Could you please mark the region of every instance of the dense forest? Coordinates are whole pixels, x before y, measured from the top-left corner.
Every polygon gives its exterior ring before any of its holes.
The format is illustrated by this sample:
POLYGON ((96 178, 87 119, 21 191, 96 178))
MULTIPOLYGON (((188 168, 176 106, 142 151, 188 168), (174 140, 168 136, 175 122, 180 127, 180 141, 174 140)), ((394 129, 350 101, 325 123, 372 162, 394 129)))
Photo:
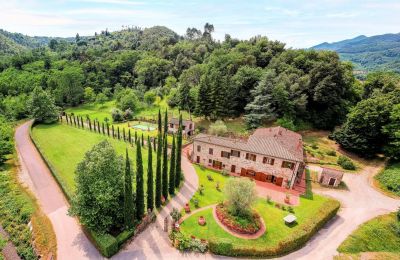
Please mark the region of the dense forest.
POLYGON ((33 110, 32 95, 47 97, 46 107, 52 107, 51 102, 61 109, 93 101, 103 102, 108 99, 116 98, 122 110, 130 109, 134 115, 137 104, 158 96, 167 99, 169 106, 186 110, 195 115, 213 120, 233 118, 243 116, 248 128, 252 129, 277 120, 283 125, 293 129, 308 127, 331 130, 344 123, 343 127, 334 133, 334 137, 345 147, 361 154, 385 151, 392 155, 397 152, 392 146, 399 142, 394 131, 400 128, 399 118, 396 105, 399 101, 399 80, 395 74, 385 73, 372 74, 364 83, 354 79, 352 63, 340 61, 338 54, 332 51, 287 49, 283 43, 259 36, 246 40, 239 40, 226 35, 224 41, 217 41, 212 37, 214 26, 207 23, 202 30, 189 27, 184 37, 163 26, 147 28, 127 27, 120 31, 110 32, 106 30, 89 37, 82 37, 77 34, 74 40, 49 38, 47 45, 36 48, 23 48, 12 55, 2 55, 0 61, 0 113, 9 120, 16 120, 29 116, 33 110), (364 113, 366 109, 373 109, 376 103, 375 112, 386 113, 378 117, 381 122, 373 132, 370 128, 371 119, 364 113), (369 137, 363 136, 367 129, 369 137), (384 137, 386 142, 377 142, 384 137), (389 105, 384 106, 383 100, 389 105))

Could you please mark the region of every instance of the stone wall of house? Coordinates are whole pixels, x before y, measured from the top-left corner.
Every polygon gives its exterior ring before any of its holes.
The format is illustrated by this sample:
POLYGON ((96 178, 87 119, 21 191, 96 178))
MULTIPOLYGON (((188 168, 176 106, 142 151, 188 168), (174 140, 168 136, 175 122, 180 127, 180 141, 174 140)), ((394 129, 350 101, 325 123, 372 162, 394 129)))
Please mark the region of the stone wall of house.
POLYGON ((201 158, 199 163, 208 167, 212 167, 212 160, 216 160, 222 162, 223 166, 222 168, 231 173, 231 166, 234 165, 236 166, 235 173, 240 174, 242 168, 251 169, 257 172, 261 172, 283 178, 285 183, 291 181, 293 175, 298 169, 300 163, 293 161, 288 160, 284 160, 280 158, 274 158, 274 164, 272 165, 263 163, 263 159, 264 155, 256 154, 256 161, 246 159, 246 151, 240 151, 240 158, 231 155, 229 159, 221 156, 221 151, 231 152, 231 148, 219 146, 201 142, 195 140, 193 143, 193 155, 192 159, 195 163, 198 155, 201 158), (295 163, 293 170, 288 168, 282 168, 282 162, 284 161, 295 163), (208 153, 210 148, 214 149, 213 150, 213 154, 208 153), (197 146, 201 146, 201 150, 199 152, 197 146))

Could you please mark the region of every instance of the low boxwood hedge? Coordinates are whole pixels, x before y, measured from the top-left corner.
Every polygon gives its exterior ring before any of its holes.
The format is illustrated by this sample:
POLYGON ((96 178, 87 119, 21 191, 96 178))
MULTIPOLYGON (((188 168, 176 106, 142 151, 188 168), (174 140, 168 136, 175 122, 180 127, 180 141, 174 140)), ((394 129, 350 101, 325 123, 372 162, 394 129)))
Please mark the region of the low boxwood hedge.
POLYGON ((307 220, 300 224, 302 228, 285 239, 275 246, 271 247, 259 248, 246 247, 246 248, 233 245, 229 240, 221 239, 209 240, 209 251, 215 254, 229 256, 252 257, 273 257, 287 254, 300 248, 320 229, 331 219, 336 215, 340 207, 340 203, 335 200, 328 200, 321 208, 321 209, 314 217, 307 220))

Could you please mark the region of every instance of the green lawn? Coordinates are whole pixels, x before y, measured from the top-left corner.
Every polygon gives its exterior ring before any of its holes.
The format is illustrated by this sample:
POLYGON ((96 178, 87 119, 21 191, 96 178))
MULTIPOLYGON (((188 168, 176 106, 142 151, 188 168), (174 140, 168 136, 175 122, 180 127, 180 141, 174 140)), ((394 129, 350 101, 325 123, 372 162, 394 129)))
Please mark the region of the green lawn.
POLYGON ((385 190, 385 191, 397 196, 400 196, 400 163, 392 163, 388 165, 387 165, 384 170, 379 173, 375 178, 378 182, 380 187, 385 190))
POLYGON ((199 207, 204 207, 209 205, 218 203, 223 201, 223 192, 222 192, 224 184, 229 177, 224 177, 221 173, 196 165, 194 165, 197 174, 199 178, 199 186, 203 184, 204 190, 203 195, 200 195, 199 191, 196 192, 190 201, 191 208, 195 208, 193 201, 196 198, 199 202, 199 207), (216 189, 217 182, 219 182, 221 192, 216 189), (209 175, 213 178, 213 181, 209 181, 206 176, 209 175))
MULTIPOLYGON (((237 248, 255 248, 259 249, 276 246, 282 241, 305 227, 302 223, 309 223, 309 220, 316 216, 326 206, 331 203, 336 203, 335 201, 318 195, 314 195, 312 200, 303 198, 300 198, 300 205, 293 208, 299 224, 293 227, 289 227, 285 225, 283 219, 289 212, 275 207, 273 203, 267 203, 266 199, 260 198, 255 202, 254 208, 263 218, 266 225, 267 232, 258 239, 252 240, 241 239, 233 236, 226 232, 217 224, 212 215, 212 209, 206 209, 191 216, 182 223, 181 228, 182 233, 189 236, 193 235, 199 238, 210 240, 218 240, 222 239, 225 243, 227 241, 237 248), (197 221, 199 216, 205 216, 208 225, 202 226, 198 225, 197 221)), ((218 203, 224 200, 223 192, 217 191, 215 187, 217 181, 219 181, 221 189, 228 178, 217 172, 197 166, 194 166, 199 177, 199 183, 204 185, 204 195, 200 195, 197 191, 194 197, 198 199, 200 207, 218 203), (211 175, 215 181, 209 181, 206 175, 211 175)), ((191 201, 191 207, 194 208, 193 199, 191 201)))
MULTIPOLYGON (((109 140, 116 150, 118 154, 125 156, 125 151, 128 146, 129 150, 129 154, 132 161, 135 165, 136 155, 136 148, 131 146, 127 143, 103 136, 103 135, 63 124, 44 125, 38 125, 32 128, 32 135, 35 141, 40 147, 45 156, 55 170, 59 181, 69 195, 73 195, 75 188, 74 174, 77 164, 84 158, 84 154, 96 144, 105 139, 109 140)), ((142 150, 145 185, 147 178, 147 160, 148 152, 147 147, 142 150)), ((153 150, 153 161, 155 166, 155 154, 153 150)))
MULTIPOLYGON (((85 104, 76 107, 72 107, 65 110, 68 114, 73 113, 78 116, 86 117, 88 115, 92 121, 96 119, 103 123, 105 118, 108 118, 109 122, 115 127, 119 127, 122 132, 123 127, 126 131, 131 130, 132 134, 136 131, 138 136, 144 135, 146 139, 148 135, 155 138, 157 135, 157 129, 152 131, 137 129, 130 127, 133 125, 139 124, 139 123, 143 124, 145 122, 134 121, 119 123, 112 123, 111 112, 114 107, 115 109, 115 101, 109 101, 102 105, 93 103, 85 104)), ((167 106, 166 100, 162 100, 159 105, 155 105, 142 108, 138 112, 133 115, 138 118, 143 117, 148 119, 157 120, 159 108, 162 112, 168 109, 168 117, 179 117, 179 112, 177 108, 172 109, 167 106)), ((182 117, 186 119, 190 117, 186 111, 182 111, 182 117)), ((169 144, 172 144, 172 136, 168 136, 168 140, 169 144)), ((184 138, 183 143, 187 142, 184 138)))
POLYGON ((363 163, 359 160, 351 159, 356 166, 356 170, 344 170, 341 166, 336 163, 340 155, 343 155, 347 157, 347 155, 342 154, 338 149, 338 148, 334 141, 328 138, 328 134, 326 132, 318 131, 307 131, 302 134, 304 144, 304 148, 306 152, 308 158, 312 158, 311 162, 324 166, 341 170, 348 172, 356 172, 364 167, 363 163))
POLYGON ((338 251, 344 253, 376 252, 395 252, 400 254, 400 236, 396 232, 394 225, 398 222, 395 213, 379 216, 363 224, 356 230, 339 246, 338 251))

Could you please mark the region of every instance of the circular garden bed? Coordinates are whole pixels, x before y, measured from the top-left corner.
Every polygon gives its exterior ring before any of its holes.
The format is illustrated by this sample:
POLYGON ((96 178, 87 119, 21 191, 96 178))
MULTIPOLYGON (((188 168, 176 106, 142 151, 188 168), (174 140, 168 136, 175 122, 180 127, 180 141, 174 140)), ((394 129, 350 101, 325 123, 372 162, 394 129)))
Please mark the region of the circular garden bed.
POLYGON ((216 206, 215 212, 217 217, 220 222, 230 230, 237 233, 244 234, 254 234, 258 232, 262 227, 262 223, 260 217, 258 213, 254 211, 246 216, 235 216, 230 213, 228 208, 226 205, 221 203, 216 206))

